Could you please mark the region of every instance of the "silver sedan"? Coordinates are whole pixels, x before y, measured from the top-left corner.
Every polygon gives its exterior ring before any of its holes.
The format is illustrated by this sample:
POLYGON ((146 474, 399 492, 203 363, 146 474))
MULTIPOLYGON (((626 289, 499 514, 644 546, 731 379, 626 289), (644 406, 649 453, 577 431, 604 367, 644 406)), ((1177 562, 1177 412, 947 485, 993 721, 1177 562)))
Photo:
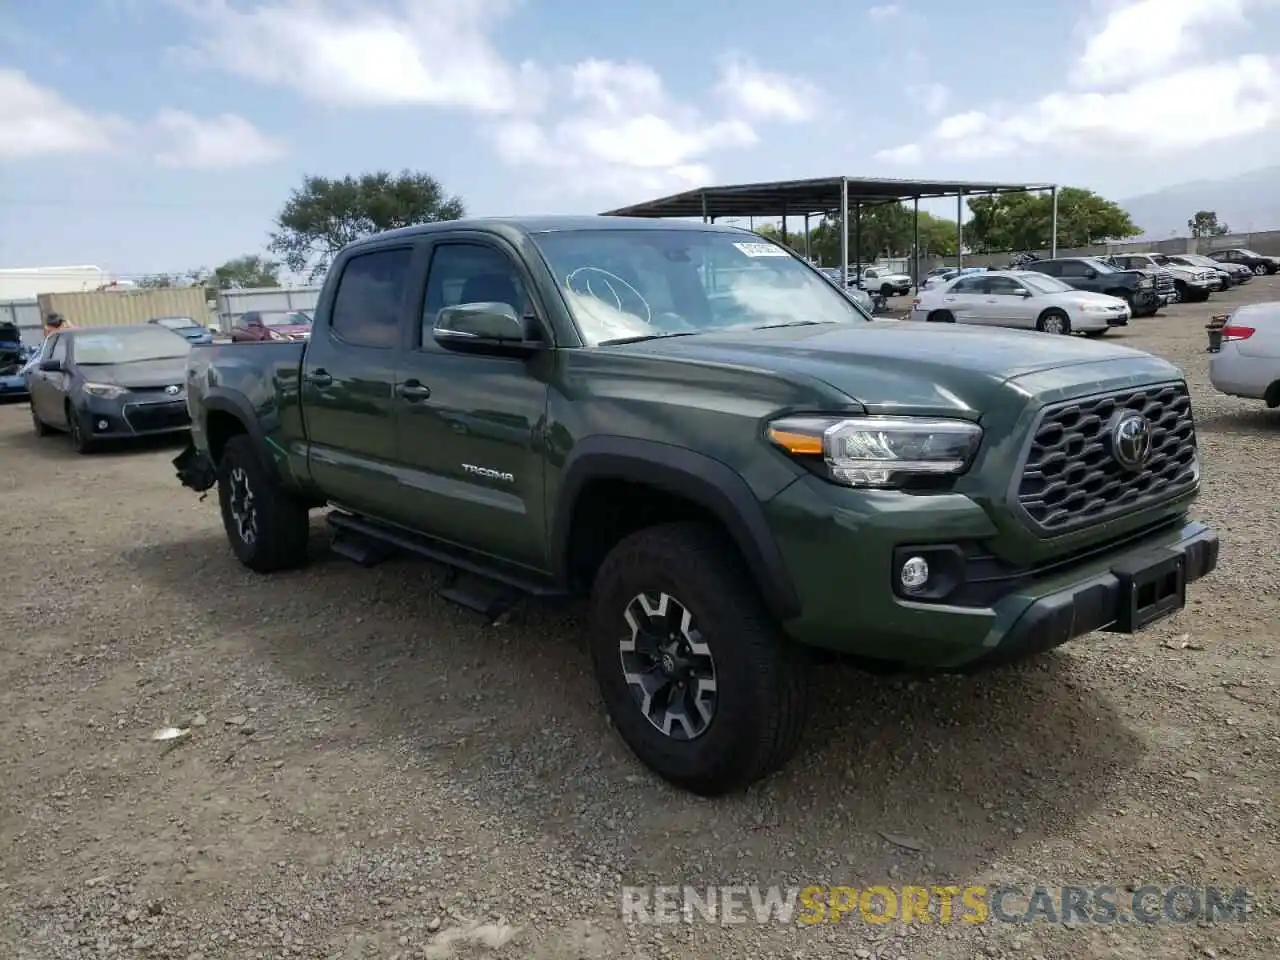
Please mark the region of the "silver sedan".
POLYGON ((1031 271, 1007 270, 963 275, 922 292, 913 302, 911 319, 933 322, 952 322, 1028 329, 1054 334, 1083 333, 1092 337, 1103 336, 1110 328, 1127 325, 1132 314, 1125 300, 1102 294, 1077 290, 1052 277, 1031 271))

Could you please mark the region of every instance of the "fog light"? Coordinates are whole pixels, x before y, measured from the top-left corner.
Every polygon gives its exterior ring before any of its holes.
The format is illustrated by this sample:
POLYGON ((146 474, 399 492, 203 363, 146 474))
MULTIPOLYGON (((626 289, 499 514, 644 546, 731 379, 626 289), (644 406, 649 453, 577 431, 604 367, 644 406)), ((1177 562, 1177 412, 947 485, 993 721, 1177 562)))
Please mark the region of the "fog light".
POLYGON ((99 419, 96 424, 96 428, 101 431, 107 430, 109 426, 109 422, 104 419, 99 419))
POLYGON ((904 562, 900 571, 900 582, 905 592, 912 593, 917 592, 924 588, 929 579, 930 573, 929 565, 923 557, 913 556, 904 562))

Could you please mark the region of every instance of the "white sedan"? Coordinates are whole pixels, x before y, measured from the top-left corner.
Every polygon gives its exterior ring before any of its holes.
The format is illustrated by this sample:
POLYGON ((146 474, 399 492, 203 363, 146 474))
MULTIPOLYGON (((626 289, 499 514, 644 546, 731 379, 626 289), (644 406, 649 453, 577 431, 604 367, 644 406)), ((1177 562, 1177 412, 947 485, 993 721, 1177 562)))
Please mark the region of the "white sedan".
POLYGON ((1132 313, 1124 300, 1102 294, 1077 290, 1052 277, 1030 271, 1006 270, 962 275, 931 290, 924 290, 913 302, 911 319, 935 322, 951 322, 1031 329, 1054 334, 1080 332, 1092 337, 1103 336, 1110 328, 1127 325, 1132 313))
POLYGON ((1220 334, 1220 344, 1215 352, 1213 344, 1215 338, 1211 335, 1210 380, 1215 389, 1225 394, 1245 398, 1263 400, 1269 408, 1280 406, 1280 302, 1273 301, 1240 306, 1226 319, 1226 323, 1216 332, 1220 334))

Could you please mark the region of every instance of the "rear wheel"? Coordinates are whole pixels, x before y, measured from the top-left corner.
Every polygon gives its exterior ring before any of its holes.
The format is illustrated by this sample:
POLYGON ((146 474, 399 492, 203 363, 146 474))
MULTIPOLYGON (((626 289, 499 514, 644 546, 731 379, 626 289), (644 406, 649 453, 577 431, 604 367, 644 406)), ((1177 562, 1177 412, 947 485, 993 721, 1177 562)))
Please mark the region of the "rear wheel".
POLYGON ((785 765, 800 744, 807 712, 808 671, 803 652, 791 645, 765 607, 740 557, 715 529, 695 522, 654 526, 626 537, 608 554, 596 577, 592 594, 591 651, 605 706, 621 737, 642 762, 667 781, 708 797, 742 789, 785 765))
POLYGON ((1253 271, 1256 276, 1262 276, 1268 273, 1266 266, 1262 264, 1257 264, 1259 265, 1255 266, 1253 271))
POLYGON ((883 284, 881 288, 881 295, 887 299, 893 295, 895 291, 893 287, 888 284, 883 284))
POLYGON ((929 313, 926 318, 926 322, 936 322, 955 323, 955 316, 948 310, 936 310, 929 313))
POLYGON ((1063 335, 1070 334, 1071 330, 1070 320, 1065 312, 1057 309, 1051 309, 1043 312, 1037 320, 1037 330, 1048 334, 1063 335))
POLYGON ((309 511, 305 505, 290 495, 271 477, 259 457, 250 437, 241 433, 227 441, 218 464, 218 494, 225 531, 233 551, 242 564, 258 573, 265 573, 302 566, 307 558, 309 531, 309 511))

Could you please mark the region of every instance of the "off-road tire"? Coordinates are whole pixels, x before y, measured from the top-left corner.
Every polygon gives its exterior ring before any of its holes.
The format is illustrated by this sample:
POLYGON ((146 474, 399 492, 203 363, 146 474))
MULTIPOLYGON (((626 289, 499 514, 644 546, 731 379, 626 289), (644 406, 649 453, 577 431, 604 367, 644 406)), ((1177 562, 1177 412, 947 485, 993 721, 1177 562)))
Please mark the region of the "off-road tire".
POLYGON ((94 439, 85 435, 82 418, 78 415, 72 404, 68 402, 66 406, 66 413, 68 428, 68 432, 73 450, 77 453, 83 455, 91 454, 97 450, 99 445, 94 439))
POLYGON ((1052 308, 1044 311, 1037 320, 1036 329, 1041 332, 1046 332, 1047 321, 1052 318, 1060 319, 1062 323, 1062 329, 1058 332, 1063 335, 1071 335, 1071 324, 1069 316, 1062 310, 1056 308, 1052 308))
POLYGON ((930 312, 926 318, 926 322, 952 323, 956 322, 954 315, 949 310, 936 310, 930 312))
POLYGON ((57 431, 41 420, 36 410, 34 403, 30 403, 30 409, 33 426, 34 431, 37 437, 47 437, 52 435, 57 431))
POLYGON ((804 731, 808 707, 809 657, 787 639, 765 606, 739 554, 713 527, 698 523, 674 523, 650 527, 624 538, 607 556, 595 578, 591 600, 590 644, 595 671, 606 709, 623 740, 646 766, 669 782, 705 797, 741 790, 784 766, 796 752, 804 731), (619 642, 630 633, 624 612, 638 595, 667 594, 690 612, 714 659, 717 690, 716 709, 706 730, 695 739, 676 740, 655 727, 639 708, 624 678, 619 642))
POLYGON ((299 567, 305 564, 308 556, 309 514, 307 506, 289 494, 269 474, 249 436, 241 434, 228 439, 217 465, 218 497, 225 530, 233 552, 243 565, 261 574, 299 567), (250 543, 243 537, 232 512, 233 474, 240 470, 253 499, 255 535, 250 543))

